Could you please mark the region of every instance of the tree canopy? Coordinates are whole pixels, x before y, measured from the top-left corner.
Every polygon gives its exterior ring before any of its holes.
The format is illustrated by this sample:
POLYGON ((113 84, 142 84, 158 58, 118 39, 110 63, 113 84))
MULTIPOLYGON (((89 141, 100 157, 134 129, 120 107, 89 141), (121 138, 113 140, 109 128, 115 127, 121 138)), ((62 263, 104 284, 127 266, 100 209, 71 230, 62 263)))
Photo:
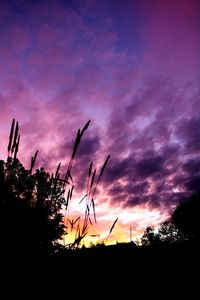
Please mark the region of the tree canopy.
POLYGON ((199 219, 200 211, 200 193, 196 193, 189 198, 184 200, 179 203, 173 212, 171 217, 171 221, 166 221, 160 225, 156 231, 154 227, 150 226, 147 227, 141 239, 142 245, 153 245, 158 244, 162 242, 168 243, 172 243, 182 241, 200 241, 200 217, 199 219))
POLYGON ((190 198, 185 201, 182 202, 177 206, 172 215, 172 221, 175 226, 185 235, 187 236, 189 240, 200 240, 200 193, 193 194, 190 198))
POLYGON ((61 183, 51 176, 42 168, 35 171, 32 175, 29 170, 26 170, 19 160, 8 157, 7 161, 0 161, 0 222, 1 238, 5 249, 15 249, 15 251, 28 251, 51 252, 56 245, 56 241, 61 238, 64 232, 64 225, 62 221, 61 206, 65 201, 62 188, 61 183))
POLYGON ((145 230, 143 235, 141 239, 141 242, 143 246, 151 245, 155 245, 163 243, 167 243, 168 244, 183 241, 185 238, 185 236, 177 229, 175 225, 168 221, 165 221, 159 226, 157 230, 152 226, 147 226, 146 230, 145 230))

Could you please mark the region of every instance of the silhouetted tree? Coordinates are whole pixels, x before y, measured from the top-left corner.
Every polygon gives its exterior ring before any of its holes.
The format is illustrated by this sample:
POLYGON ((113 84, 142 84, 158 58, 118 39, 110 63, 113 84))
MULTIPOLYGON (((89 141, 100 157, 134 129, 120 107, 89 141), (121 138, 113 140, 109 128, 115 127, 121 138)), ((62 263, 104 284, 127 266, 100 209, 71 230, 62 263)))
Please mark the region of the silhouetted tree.
POLYGON ((165 221, 158 227, 157 232, 156 232, 154 227, 150 226, 147 227, 141 239, 142 246, 143 245, 154 245, 162 243, 173 243, 181 241, 185 239, 185 236, 176 228, 174 224, 170 223, 169 221, 165 221))
POLYGON ((160 237, 158 233, 155 233, 155 231, 154 227, 150 226, 147 226, 141 239, 141 242, 143 246, 152 245, 154 245, 160 243, 160 237))
POLYGON ((177 229, 175 225, 168 221, 166 221, 162 223, 158 229, 159 238, 161 242, 170 243, 180 242, 181 241, 185 239, 185 236, 177 229))
POLYGON ((61 207, 65 200, 64 199, 62 187, 61 183, 54 178, 49 176, 49 174, 45 172, 43 168, 39 169, 33 174, 30 173, 30 170, 26 170, 17 158, 8 157, 6 162, 0 160, 0 221, 1 241, 4 245, 4 249, 11 249, 18 251, 51 252, 55 248, 57 240, 61 238, 64 232, 64 226, 62 222, 62 215, 60 212, 61 207))
POLYGON ((190 198, 185 201, 182 202, 177 206, 172 215, 172 221, 175 226, 190 240, 200 240, 200 193, 196 193, 198 194, 195 194, 190 198))

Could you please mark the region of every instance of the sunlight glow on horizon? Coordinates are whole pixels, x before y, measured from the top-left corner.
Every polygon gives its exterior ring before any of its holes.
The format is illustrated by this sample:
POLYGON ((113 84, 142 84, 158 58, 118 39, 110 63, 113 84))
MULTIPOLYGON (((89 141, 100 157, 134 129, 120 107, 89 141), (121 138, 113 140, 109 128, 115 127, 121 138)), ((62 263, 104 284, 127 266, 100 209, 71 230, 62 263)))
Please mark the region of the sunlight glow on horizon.
MULTIPOLYGON (((91 211, 92 226, 90 225, 88 233, 85 237, 81 243, 81 245, 89 246, 91 242, 95 244, 95 243, 104 242, 107 244, 114 244, 117 242, 130 242, 130 226, 132 230, 132 240, 134 241, 140 238, 146 227, 150 225, 155 227, 159 225, 163 221, 164 221, 169 217, 165 212, 162 216, 158 208, 153 209, 143 205, 139 205, 135 207, 130 210, 120 207, 113 207, 104 202, 99 201, 96 207, 96 211, 97 223, 94 222, 91 211), (109 231, 113 223, 116 218, 119 218, 112 232, 109 236, 109 231), (98 237, 90 237, 92 236, 98 235, 98 237)), ((75 198, 75 196, 70 205, 70 211, 68 216, 69 220, 75 220, 79 217, 81 218, 81 222, 83 222, 84 213, 85 207, 84 201, 79 205, 80 197, 75 198)), ((75 233, 71 232, 69 222, 67 231, 68 233, 64 238, 65 244, 69 244, 74 241, 75 233)))

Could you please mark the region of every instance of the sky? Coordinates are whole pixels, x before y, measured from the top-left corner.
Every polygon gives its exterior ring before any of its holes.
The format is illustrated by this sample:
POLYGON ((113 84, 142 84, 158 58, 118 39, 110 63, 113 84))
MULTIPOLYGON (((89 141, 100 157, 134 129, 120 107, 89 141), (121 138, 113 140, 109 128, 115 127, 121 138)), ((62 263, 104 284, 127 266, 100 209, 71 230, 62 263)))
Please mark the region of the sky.
POLYGON ((72 216, 81 213, 82 206, 77 204, 85 192, 87 172, 91 161, 99 169, 109 153, 111 157, 101 181, 95 201, 97 213, 97 223, 90 230, 87 239, 94 243, 98 240, 91 235, 100 234, 100 240, 104 240, 114 220, 119 217, 112 234, 108 238, 109 242, 118 241, 128 241, 131 226, 133 239, 139 237, 148 225, 156 226, 168 218, 179 201, 200 189, 200 59, 200 0, 194 0, 87 0, 83 1, 79 0, 0 0, 0 9, 0 158, 5 159, 8 137, 12 118, 17 119, 20 125, 21 141, 19 155, 21 161, 28 167, 32 155, 39 149, 38 159, 36 167, 43 167, 51 173, 61 161, 64 173, 70 156, 77 129, 82 128, 87 121, 91 120, 90 126, 83 137, 72 172, 75 179, 74 207, 71 211, 72 216))

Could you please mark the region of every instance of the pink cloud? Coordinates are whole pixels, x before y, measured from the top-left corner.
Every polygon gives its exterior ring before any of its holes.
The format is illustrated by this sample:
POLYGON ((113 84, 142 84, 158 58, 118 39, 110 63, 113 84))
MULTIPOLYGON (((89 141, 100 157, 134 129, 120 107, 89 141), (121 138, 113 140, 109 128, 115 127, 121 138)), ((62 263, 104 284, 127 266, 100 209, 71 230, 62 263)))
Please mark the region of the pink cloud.
POLYGON ((28 166, 31 157, 38 148, 38 166, 43 166, 52 172, 60 161, 67 164, 77 129, 85 124, 89 118, 93 121, 86 135, 74 169, 74 173, 81 192, 89 163, 92 159, 97 166, 103 161, 107 154, 111 152, 111 160, 101 186, 105 196, 99 199, 100 206, 104 201, 115 207, 130 209, 147 207, 160 211, 160 220, 168 213, 174 204, 198 184, 198 174, 187 160, 192 151, 198 152, 198 137, 199 85, 199 65, 200 41, 198 33, 199 22, 197 1, 181 0, 158 1, 152 0, 146 4, 132 1, 128 3, 129 12, 124 4, 116 4, 111 8, 107 2, 86 1, 83 5, 75 1, 73 7, 64 5, 62 1, 54 2, 40 1, 36 3, 22 1, 18 8, 18 14, 15 10, 11 11, 6 3, 0 13, 5 23, 0 36, 0 105, 1 155, 5 155, 10 124, 13 116, 19 121, 22 135, 19 156, 28 166), (182 166, 183 157, 186 164, 182 166))

